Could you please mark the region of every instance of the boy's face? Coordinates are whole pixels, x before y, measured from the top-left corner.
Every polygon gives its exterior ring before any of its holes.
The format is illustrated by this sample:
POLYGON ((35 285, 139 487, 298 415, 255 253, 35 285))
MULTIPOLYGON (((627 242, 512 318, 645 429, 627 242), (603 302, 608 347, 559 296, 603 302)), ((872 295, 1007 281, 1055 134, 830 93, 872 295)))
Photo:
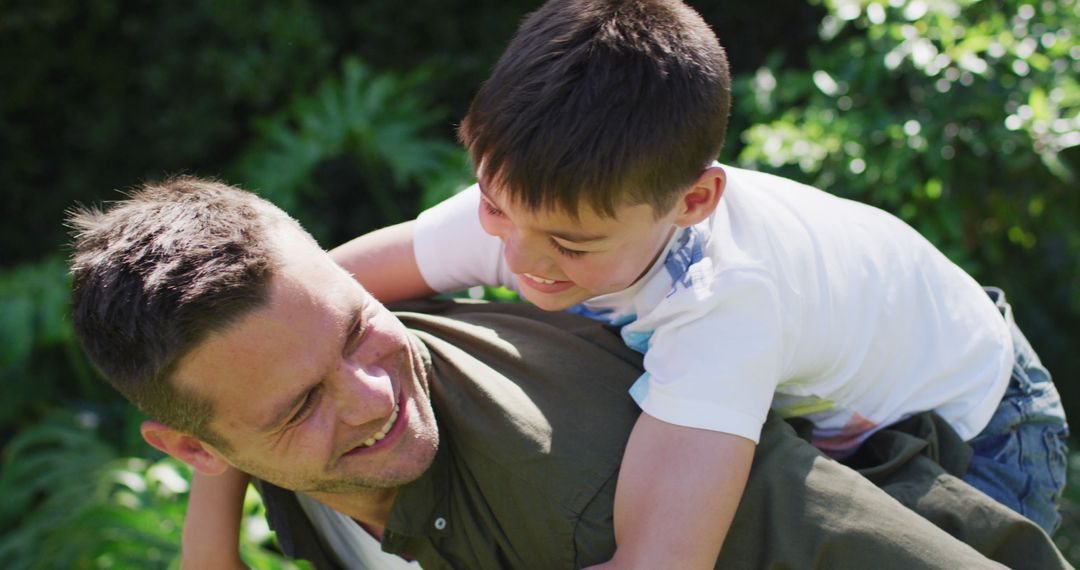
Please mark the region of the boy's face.
POLYGON ((658 217, 650 205, 643 204, 619 207, 614 218, 603 216, 584 205, 577 219, 562 211, 531 211, 516 204, 497 191, 482 186, 479 219, 484 230, 503 241, 506 265, 516 276, 522 296, 544 310, 563 310, 596 296, 623 290, 637 281, 651 266, 663 249, 676 227, 678 206, 658 217))

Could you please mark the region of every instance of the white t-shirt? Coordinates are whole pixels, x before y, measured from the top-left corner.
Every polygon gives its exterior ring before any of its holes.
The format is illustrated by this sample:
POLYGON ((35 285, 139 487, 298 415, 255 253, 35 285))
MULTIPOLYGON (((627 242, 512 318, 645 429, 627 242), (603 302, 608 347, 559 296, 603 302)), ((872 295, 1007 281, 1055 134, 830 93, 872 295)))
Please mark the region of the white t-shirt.
MULTIPOLYGON (((623 291, 594 298, 570 310, 622 326, 623 341, 643 354, 646 373, 633 385, 630 393, 645 412, 668 423, 734 434, 757 441, 769 407, 786 416, 806 417, 815 424, 814 445, 839 457, 851 451, 872 432, 920 411, 935 410, 965 439, 973 438, 989 421, 1007 386, 1014 355, 1007 323, 978 284, 909 226, 887 212, 775 176, 725 166, 728 184, 716 211, 708 220, 676 232, 656 264, 637 283, 623 291)), ((501 241, 482 231, 478 221, 479 191, 475 186, 419 215, 413 248, 422 276, 433 289, 446 292, 478 284, 518 287, 503 261, 501 241)))

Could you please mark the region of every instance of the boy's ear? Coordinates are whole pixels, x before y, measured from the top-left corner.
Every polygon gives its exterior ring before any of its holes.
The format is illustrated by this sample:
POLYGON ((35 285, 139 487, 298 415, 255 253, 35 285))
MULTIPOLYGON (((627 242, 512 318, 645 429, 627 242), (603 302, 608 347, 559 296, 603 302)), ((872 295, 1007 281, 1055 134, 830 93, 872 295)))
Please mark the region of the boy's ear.
POLYGON ((711 215, 717 207, 726 186, 726 174, 722 168, 717 166, 711 166, 704 171, 689 189, 683 193, 677 206, 678 214, 674 220, 675 224, 681 227, 691 226, 702 221, 711 215))
POLYGON ((208 475, 218 475, 230 466, 223 456, 208 444, 193 436, 176 430, 156 421, 149 420, 143 422, 140 427, 140 431, 145 441, 156 448, 190 465, 198 471, 208 475))

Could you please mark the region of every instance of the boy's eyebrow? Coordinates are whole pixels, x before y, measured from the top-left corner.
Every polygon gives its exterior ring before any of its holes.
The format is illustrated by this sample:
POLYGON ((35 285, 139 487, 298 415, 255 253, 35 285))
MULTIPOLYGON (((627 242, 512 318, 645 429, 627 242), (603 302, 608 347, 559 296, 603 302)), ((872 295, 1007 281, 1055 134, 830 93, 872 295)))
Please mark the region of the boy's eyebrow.
MULTIPOLYGON (((559 230, 545 230, 542 232, 554 237, 566 241, 576 243, 587 243, 605 240, 609 237, 604 234, 592 234, 579 232, 559 230)), ((497 209, 502 209, 486 190, 482 184, 478 183, 478 187, 483 197, 497 209)))
MULTIPOLYGON (((290 400, 275 411, 272 415, 271 419, 257 428, 260 433, 268 433, 273 431, 290 418, 290 415, 303 401, 314 387, 321 383, 326 375, 322 375, 308 383, 290 400)), ((352 342, 357 328, 357 324, 361 317, 362 310, 358 309, 354 311, 348 323, 345 342, 347 345, 352 342)))
POLYGON ((489 202, 497 207, 497 204, 493 198, 489 193, 485 187, 483 183, 478 181, 477 185, 482 196, 489 202))

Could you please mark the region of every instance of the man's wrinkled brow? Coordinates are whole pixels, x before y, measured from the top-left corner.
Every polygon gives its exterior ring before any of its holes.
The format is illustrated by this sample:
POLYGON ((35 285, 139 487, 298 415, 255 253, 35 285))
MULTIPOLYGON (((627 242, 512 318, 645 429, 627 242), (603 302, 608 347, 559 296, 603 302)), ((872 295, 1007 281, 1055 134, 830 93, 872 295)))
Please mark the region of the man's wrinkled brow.
MULTIPOLYGON (((271 419, 257 428, 260 433, 269 433, 277 430, 290 418, 290 414, 299 406, 312 390, 325 380, 325 374, 308 381, 298 393, 285 404, 276 409, 272 415, 271 419)), ((344 334, 345 342, 344 346, 348 346, 352 341, 354 334, 358 329, 357 325, 362 317, 362 308, 358 308, 353 311, 344 334)))

